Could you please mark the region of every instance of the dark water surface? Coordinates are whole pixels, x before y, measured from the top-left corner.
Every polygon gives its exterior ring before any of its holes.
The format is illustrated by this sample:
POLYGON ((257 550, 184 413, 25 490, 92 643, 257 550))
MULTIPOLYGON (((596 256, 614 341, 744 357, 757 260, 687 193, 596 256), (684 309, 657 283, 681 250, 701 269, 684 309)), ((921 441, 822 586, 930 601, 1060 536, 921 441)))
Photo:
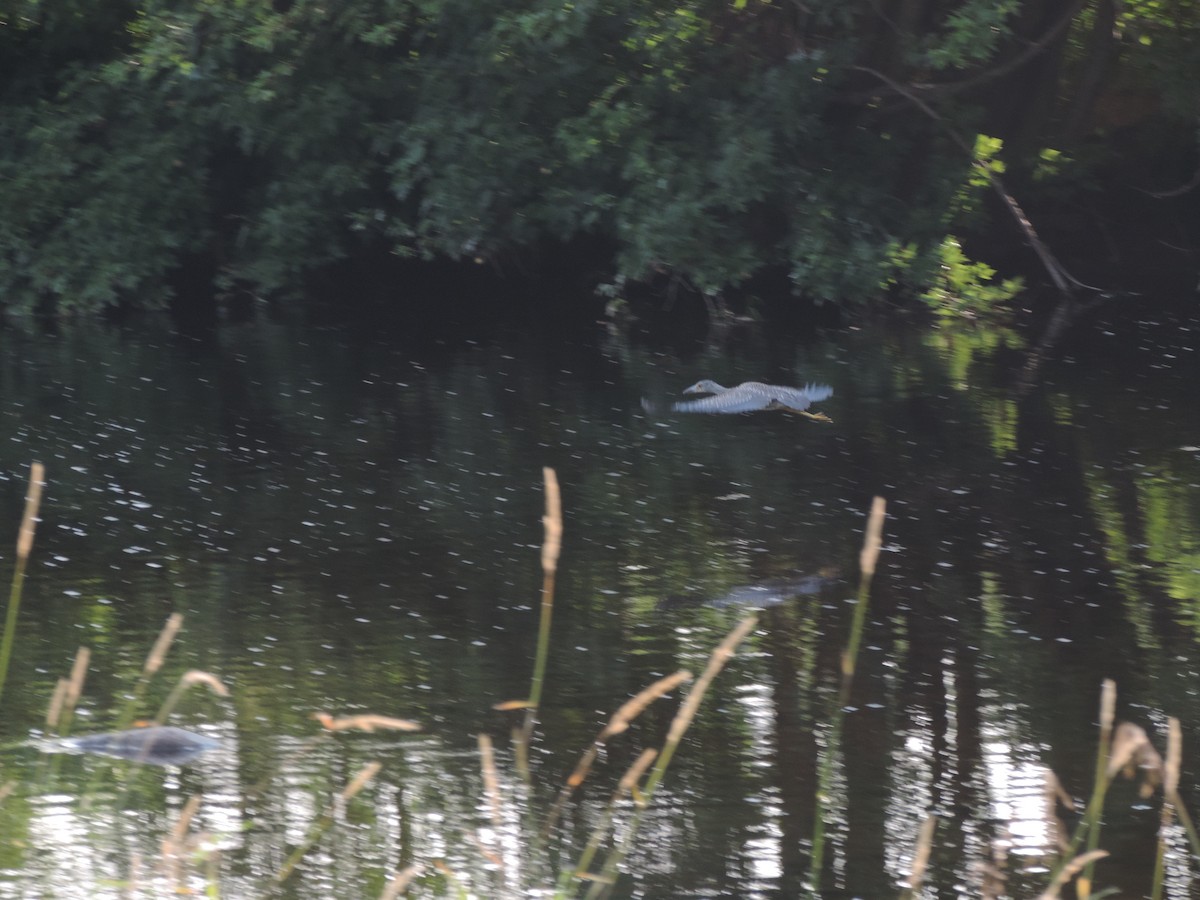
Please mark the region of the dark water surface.
MULTIPOLYGON (((926 812, 939 816, 925 897, 981 896, 987 864, 1007 876, 1009 896, 1035 896, 1045 885, 1053 823, 1046 804, 1049 772, 1079 801, 1091 791, 1100 680, 1117 681, 1119 717, 1145 727, 1161 750, 1168 716, 1184 723, 1184 799, 1200 805, 1200 325, 1165 311, 1113 326, 1102 312, 1078 327, 1019 391, 1023 350, 1018 337, 869 326, 803 342, 736 334, 682 354, 632 345, 599 333, 564 342, 517 336, 407 350, 405 340, 270 324, 230 326, 205 343, 162 331, 77 328, 49 338, 5 334, 0 352, 0 547, 7 580, 30 460, 45 462, 48 481, 0 723, 0 782, 16 782, 0 808, 0 897, 163 896, 178 883, 232 897, 374 897, 408 863, 427 865, 413 896, 449 894, 440 859, 473 897, 529 896, 553 879, 535 865, 525 812, 543 810, 612 710, 643 686, 683 665, 696 671, 756 592, 767 597, 756 632, 716 682, 654 800, 617 895, 654 897, 792 897, 808 877, 818 759, 827 742, 855 589, 864 515, 875 493, 889 500, 884 545, 832 791, 823 896, 897 897, 926 812), (93 655, 73 733, 112 730, 164 619, 183 612, 185 627, 135 712, 150 718, 183 671, 204 669, 229 685, 228 700, 193 687, 170 721, 222 743, 180 770, 40 752, 46 704, 81 644, 93 655), (554 466, 561 481, 566 523, 548 678, 529 794, 512 770, 508 716, 491 705, 527 695, 537 624, 542 465, 554 466), (701 378, 832 384, 828 426, 789 415, 648 417, 640 398, 666 396, 701 378), (341 732, 313 745, 316 712, 398 715, 424 724, 421 734, 341 732), (476 739, 480 731, 495 737, 504 808, 497 826, 484 802, 476 739), (202 791, 189 850, 171 863, 162 847, 189 797, 202 791), (332 802, 334 822, 281 888, 269 883, 332 802), (371 760, 384 764, 376 780, 346 804, 335 795, 371 760)), ((1096 883, 1136 897, 1149 891, 1159 802, 1120 782, 1110 798, 1096 883)), ((623 771, 643 747, 661 745, 679 697, 656 704, 603 754, 550 849, 555 860, 575 860, 623 771)), ((1172 830, 1167 883, 1173 897, 1191 892, 1184 838, 1172 830)))

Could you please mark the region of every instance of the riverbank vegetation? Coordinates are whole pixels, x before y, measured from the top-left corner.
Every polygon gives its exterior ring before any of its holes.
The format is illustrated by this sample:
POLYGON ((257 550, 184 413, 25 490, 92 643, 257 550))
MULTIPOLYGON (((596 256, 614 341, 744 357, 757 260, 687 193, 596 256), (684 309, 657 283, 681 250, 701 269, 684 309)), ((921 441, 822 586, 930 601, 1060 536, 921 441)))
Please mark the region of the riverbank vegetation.
MULTIPOLYGON (((120 2, 13 0, 0 15, 0 299, 6 313, 82 314, 250 296, 287 301, 304 295, 316 272, 388 258, 448 258, 509 273, 539 271, 569 251, 588 261, 594 284, 620 300, 641 284, 664 294, 691 293, 717 305, 740 291, 764 290, 853 305, 891 293, 959 314, 1005 302, 1021 273, 1073 291, 1075 278, 1112 288, 1126 241, 1148 267, 1192 273, 1200 5, 1190 1, 995 0, 783 3, 754 0, 464 2, 460 0, 120 2)), ((412 300, 397 286, 393 304, 412 300)))

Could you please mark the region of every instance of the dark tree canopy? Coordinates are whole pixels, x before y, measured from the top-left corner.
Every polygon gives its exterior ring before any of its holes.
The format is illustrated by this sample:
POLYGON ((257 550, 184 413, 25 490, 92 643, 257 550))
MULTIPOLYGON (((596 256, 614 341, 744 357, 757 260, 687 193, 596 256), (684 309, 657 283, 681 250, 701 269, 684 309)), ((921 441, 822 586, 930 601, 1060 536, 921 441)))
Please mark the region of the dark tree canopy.
POLYGON ((119 305, 148 308, 166 303, 181 265, 202 258, 217 275, 217 290, 244 288, 266 297, 296 294, 309 270, 374 249, 424 257, 503 261, 512 253, 577 238, 613 246, 612 278, 633 281, 669 275, 707 294, 734 288, 767 268, 786 272, 796 292, 837 303, 865 300, 886 288, 989 299, 991 270, 964 257, 958 240, 980 217, 981 163, 1047 196, 1087 192, 1113 155, 1112 134, 1128 132, 1127 151, 1182 185, 1196 162, 1192 138, 1200 86, 1200 12, 1191 0, 1094 0, 887 0, 883 2, 723 0, 521 0, 236 0, 115 2, 8 0, 0 14, 0 300, 8 312, 88 313, 119 305))

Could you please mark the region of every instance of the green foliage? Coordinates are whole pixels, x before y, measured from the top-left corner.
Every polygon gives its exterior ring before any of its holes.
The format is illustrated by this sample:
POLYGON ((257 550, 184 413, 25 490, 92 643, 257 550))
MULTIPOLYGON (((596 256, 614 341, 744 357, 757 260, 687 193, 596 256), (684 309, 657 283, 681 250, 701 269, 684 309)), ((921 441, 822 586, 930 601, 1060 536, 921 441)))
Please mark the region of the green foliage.
POLYGON ((957 238, 947 235, 940 247, 941 264, 933 284, 923 293, 922 298, 938 316, 976 318, 993 314, 1023 289, 1023 279, 1017 278, 995 281, 996 270, 981 262, 973 262, 966 257, 957 238))
POLYGON ((922 56, 923 62, 932 69, 939 70, 962 68, 985 62, 993 56, 999 43, 1010 35, 1008 21, 1021 9, 1021 3, 1016 0, 970 0, 948 14, 936 37, 930 41, 922 56))
POLYGON ((1065 165, 1070 162, 1070 158, 1058 150, 1047 147, 1040 150, 1038 156, 1038 161, 1032 173, 1033 180, 1040 181, 1052 179, 1060 175, 1065 165))
MULTIPOLYGON (((722 0, 521 0, 346 0, 340 4, 227 0, 92 3, 21 0, 0 24, 0 305, 9 312, 89 313, 123 303, 150 308, 167 300, 180 263, 199 256, 216 262, 222 284, 279 296, 299 289, 308 270, 375 245, 406 256, 501 259, 514 250, 583 235, 616 243, 615 275, 635 281, 669 273, 710 294, 736 286, 768 266, 789 271, 796 291, 833 301, 867 300, 888 280, 923 287, 933 253, 898 260, 896 246, 939 247, 952 221, 973 212, 979 181, 956 146, 930 138, 932 123, 922 116, 884 116, 854 97, 855 64, 877 52, 877 17, 863 8, 825 0, 805 6, 722 0)), ((994 59, 1026 3, 967 0, 949 6, 923 37, 888 34, 891 55, 922 71, 972 70, 994 59)), ((1170 27, 1139 4, 1136 27, 1167 41, 1170 27)), ((976 157, 999 173, 999 143, 981 137, 976 157)))

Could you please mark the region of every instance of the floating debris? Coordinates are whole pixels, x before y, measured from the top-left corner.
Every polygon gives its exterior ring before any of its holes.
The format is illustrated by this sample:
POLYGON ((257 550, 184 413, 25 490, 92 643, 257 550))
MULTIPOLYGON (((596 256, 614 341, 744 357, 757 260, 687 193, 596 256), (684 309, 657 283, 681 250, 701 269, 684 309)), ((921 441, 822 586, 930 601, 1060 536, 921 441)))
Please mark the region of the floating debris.
POLYGON ((353 730, 361 730, 372 733, 376 730, 420 731, 422 726, 418 723, 408 720, 374 714, 363 714, 336 718, 325 712, 316 712, 311 715, 326 729, 332 731, 353 730))

